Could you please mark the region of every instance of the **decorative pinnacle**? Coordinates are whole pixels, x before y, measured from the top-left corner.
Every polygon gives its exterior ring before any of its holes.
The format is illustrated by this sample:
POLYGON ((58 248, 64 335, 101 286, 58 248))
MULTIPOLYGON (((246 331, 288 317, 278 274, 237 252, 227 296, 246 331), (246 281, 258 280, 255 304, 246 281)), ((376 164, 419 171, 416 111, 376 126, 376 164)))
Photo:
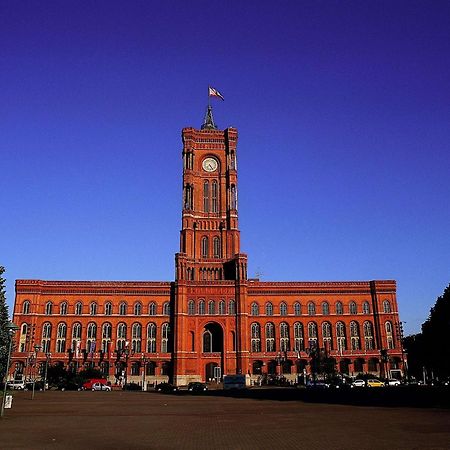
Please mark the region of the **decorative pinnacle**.
POLYGON ((215 124, 213 117, 212 109, 211 105, 208 105, 207 110, 205 115, 203 125, 202 123, 201 129, 217 129, 217 127, 215 124))

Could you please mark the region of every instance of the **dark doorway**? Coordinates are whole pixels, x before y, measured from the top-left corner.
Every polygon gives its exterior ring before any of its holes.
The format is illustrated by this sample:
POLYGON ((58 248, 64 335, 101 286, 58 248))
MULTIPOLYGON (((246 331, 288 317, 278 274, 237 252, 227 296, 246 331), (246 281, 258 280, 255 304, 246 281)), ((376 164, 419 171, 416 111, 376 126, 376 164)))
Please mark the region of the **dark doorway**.
POLYGON ((254 361, 252 367, 252 371, 253 375, 261 375, 262 373, 263 362, 259 360, 255 360, 257 361, 254 361))
POLYGON ((212 362, 207 364, 206 363, 205 380, 207 382, 212 381, 215 377, 215 371, 214 369, 219 366, 218 365, 217 363, 212 362))

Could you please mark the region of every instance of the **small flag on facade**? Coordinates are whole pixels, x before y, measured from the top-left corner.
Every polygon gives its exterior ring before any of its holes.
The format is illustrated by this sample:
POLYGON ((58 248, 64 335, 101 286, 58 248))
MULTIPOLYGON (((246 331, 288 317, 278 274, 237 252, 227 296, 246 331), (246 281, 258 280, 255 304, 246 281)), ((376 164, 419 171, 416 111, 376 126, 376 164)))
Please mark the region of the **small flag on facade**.
POLYGON ((209 88, 209 96, 212 97, 216 97, 222 99, 224 102, 224 98, 222 94, 214 88, 210 87, 209 88))

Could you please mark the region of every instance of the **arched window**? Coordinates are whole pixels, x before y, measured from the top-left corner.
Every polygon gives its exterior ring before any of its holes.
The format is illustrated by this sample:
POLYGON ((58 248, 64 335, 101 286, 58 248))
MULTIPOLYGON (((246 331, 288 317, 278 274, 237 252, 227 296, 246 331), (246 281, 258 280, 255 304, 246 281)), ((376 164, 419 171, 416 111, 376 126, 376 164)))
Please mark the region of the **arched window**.
POLYGON ((215 314, 215 302, 211 300, 210 302, 209 300, 208 307, 208 314, 211 315, 215 314))
POLYGON ((391 304, 390 304, 389 300, 385 300, 383 303, 383 309, 384 313, 390 313, 392 312, 391 308, 391 304))
POLYGON ((294 315, 296 316, 300 316, 301 314, 301 304, 299 302, 295 302, 297 303, 294 303, 294 315))
POLYGON ((119 306, 119 315, 123 316, 126 315, 127 315, 127 304, 125 302, 121 302, 119 306))
POLYGON ((280 305, 280 315, 282 316, 286 316, 287 314, 287 304, 284 302, 283 301, 280 305))
POLYGON ((30 314, 30 301, 27 300, 23 303, 22 308, 22 313, 25 314, 30 314))
POLYGON ((140 323, 134 323, 132 327, 132 351, 136 353, 140 353, 142 350, 141 351, 142 345, 141 347, 142 337, 142 327, 140 323))
POLYGON ((338 315, 342 315, 343 313, 343 306, 341 302, 339 301, 335 303, 337 304, 335 306, 336 314, 338 315))
POLYGON ((209 245, 208 244, 208 237, 204 236, 201 240, 201 253, 203 258, 207 258, 208 256, 209 251, 208 250, 209 245))
POLYGON ((350 321, 350 330, 351 346, 352 350, 359 350, 360 348, 360 339, 359 326, 357 322, 356 321, 352 321, 351 323, 350 321))
POLYGON ((96 345, 97 325, 92 322, 88 324, 87 328, 87 332, 86 349, 89 353, 94 353, 96 349, 96 345))
POLYGON ((213 242, 213 257, 216 258, 220 258, 221 254, 220 241, 219 237, 214 237, 213 242))
POLYGON ((75 315, 82 315, 82 308, 83 306, 81 302, 77 302, 75 306, 75 315))
POLYGON ((47 302, 45 306, 45 314, 48 315, 52 315, 53 307, 53 306, 52 302, 47 302))
POLYGON ((208 213, 209 211, 209 181, 207 180, 205 180, 203 186, 203 208, 204 212, 208 213))
POLYGON ((136 302, 134 305, 134 315, 136 316, 140 316, 142 313, 142 306, 140 302, 136 302))
POLYGON ((275 352, 275 329, 274 324, 269 322, 270 323, 267 323, 265 327, 266 343, 266 352, 275 352))
POLYGON ((370 321, 366 321, 363 325, 364 338, 365 344, 365 349, 368 350, 373 350, 374 348, 373 331, 373 327, 371 322, 370 321))
POLYGON ((150 353, 156 353, 156 333, 157 331, 156 324, 152 323, 149 323, 147 327, 147 352, 150 353))
POLYGON ((200 315, 204 315, 205 313, 205 302, 204 300, 200 300, 198 306, 198 314, 200 315))
POLYGON ((329 315, 330 313, 329 306, 328 302, 322 302, 321 309, 322 307, 322 314, 325 315, 329 315))
POLYGON ((153 316, 157 314, 157 306, 155 302, 151 302, 149 305, 149 315, 153 316))
POLYGON ((105 305, 105 315, 112 315, 112 304, 111 302, 107 302, 105 305))
POLYGON ((48 353, 50 350, 50 344, 51 338, 52 328, 51 324, 47 322, 43 324, 42 333, 42 341, 41 345, 43 353, 48 353))
POLYGON ((56 351, 58 353, 64 353, 66 349, 66 345, 67 325, 64 323, 59 323, 57 329, 56 351))
POLYGON ((228 311, 229 315, 234 315, 236 312, 235 302, 234 300, 230 300, 229 303, 229 307, 228 311))
POLYGON ((26 352, 27 336, 29 329, 29 327, 27 323, 23 323, 21 327, 20 338, 19 352, 26 352))
POLYGON ((212 351, 212 334, 210 330, 205 330, 203 333, 203 352, 206 353, 211 353, 212 351))
POLYGON ((81 348, 81 344, 82 328, 80 323, 74 323, 72 329, 72 349, 75 353, 75 355, 78 359, 81 348))
POLYGON ((343 351, 346 350, 346 335, 345 324, 342 322, 337 322, 336 325, 337 346, 339 352, 342 354, 343 351))
POLYGON ((317 346, 317 324, 314 322, 309 322, 308 325, 308 334, 309 348, 316 348, 317 346))
POLYGON ((219 315, 225 315, 226 313, 226 305, 224 300, 221 300, 219 304, 219 315))
POLYGON ((195 315, 195 302, 194 300, 190 300, 188 303, 188 315, 195 315))
POLYGON ((170 316, 170 302, 165 302, 163 305, 163 315, 170 316))
POLYGON ((349 310, 350 314, 357 314, 357 306, 355 302, 353 301, 351 302, 350 302, 349 306, 349 310))
POLYGON ((370 314, 370 306, 369 301, 368 303, 367 301, 363 303, 363 314, 370 314))
POLYGON ((286 352, 290 350, 290 344, 289 327, 287 323, 283 322, 280 325, 280 351, 282 352, 286 352))
POLYGON ((310 315, 311 316, 316 314, 315 304, 313 302, 309 302, 307 307, 308 309, 308 315, 310 315))
POLYGON ((303 326, 300 322, 296 322, 294 325, 294 331, 295 347, 295 351, 297 352, 304 351, 304 337, 303 326))
POLYGON ((97 315, 97 303, 93 302, 90 305, 90 315, 97 315))
POLYGON ((211 210, 213 213, 217 213, 218 211, 218 184, 216 180, 213 180, 211 186, 211 201, 212 199, 211 206, 211 210))
POLYGON ((253 302, 251 306, 251 315, 255 316, 259 316, 259 305, 255 302, 253 302))
POLYGON ((394 339, 392 323, 389 321, 388 320, 385 324, 386 336, 387 341, 387 345, 388 349, 394 349, 394 339))
POLYGON ((170 328, 168 323, 164 323, 161 328, 161 338, 162 336, 161 343, 161 352, 166 354, 169 350, 168 345, 170 328))
POLYGON ((323 346, 327 351, 328 351, 333 349, 332 332, 332 328, 330 323, 328 322, 323 322, 322 325, 323 346))
POLYGON ((102 352, 106 353, 107 355, 109 352, 109 346, 112 336, 112 327, 110 323, 104 323, 102 326, 102 352))
POLYGON ((230 200, 231 209, 233 209, 237 210, 237 194, 235 185, 231 185, 231 192, 230 190, 231 196, 231 202, 230 200))
POLYGON ((117 329, 117 335, 116 346, 117 350, 124 350, 126 345, 127 331, 127 327, 125 323, 119 323, 117 329))
POLYGON ((265 306, 265 311, 267 316, 272 316, 273 314, 273 306, 271 302, 267 302, 265 306))
POLYGON ((251 326, 251 346, 252 352, 261 352, 261 340, 260 327, 259 323, 254 322, 251 326))
POLYGON ((67 302, 62 302, 60 305, 60 315, 67 315, 67 302))

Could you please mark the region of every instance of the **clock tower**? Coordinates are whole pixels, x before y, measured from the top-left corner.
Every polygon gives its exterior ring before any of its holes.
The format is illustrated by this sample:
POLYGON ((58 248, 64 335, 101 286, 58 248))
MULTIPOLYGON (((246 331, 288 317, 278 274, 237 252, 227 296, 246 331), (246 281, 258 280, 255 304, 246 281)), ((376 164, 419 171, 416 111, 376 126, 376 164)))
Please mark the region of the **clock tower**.
POLYGON ((183 188, 182 197, 182 227, 180 233, 180 252, 175 255, 176 270, 174 288, 175 307, 174 316, 174 377, 177 384, 187 381, 186 374, 192 373, 199 379, 204 379, 203 371, 208 362, 202 360, 201 354, 207 353, 211 364, 215 364, 223 373, 237 373, 241 371, 242 343, 248 341, 241 336, 241 330, 246 334, 247 326, 241 326, 241 311, 246 311, 245 305, 247 293, 247 255, 240 253, 240 233, 238 227, 238 202, 236 149, 238 136, 235 128, 230 127, 220 131, 214 123, 211 106, 208 106, 201 129, 187 128, 182 129, 183 188), (205 333, 210 333, 216 351, 205 351, 205 333), (189 304, 206 305, 204 310, 196 311, 190 310, 189 304), (221 310, 215 305, 225 305, 221 310), (217 361, 210 360, 215 354, 217 361))
POLYGON ((176 280, 199 281, 212 281, 246 279, 246 267, 240 267, 236 262, 240 252, 240 234, 238 229, 237 172, 236 156, 237 130, 231 127, 224 130, 218 130, 213 119, 211 106, 209 106, 201 129, 187 128, 182 130, 183 152, 183 190, 182 229, 180 233, 180 251, 176 257, 176 280))

